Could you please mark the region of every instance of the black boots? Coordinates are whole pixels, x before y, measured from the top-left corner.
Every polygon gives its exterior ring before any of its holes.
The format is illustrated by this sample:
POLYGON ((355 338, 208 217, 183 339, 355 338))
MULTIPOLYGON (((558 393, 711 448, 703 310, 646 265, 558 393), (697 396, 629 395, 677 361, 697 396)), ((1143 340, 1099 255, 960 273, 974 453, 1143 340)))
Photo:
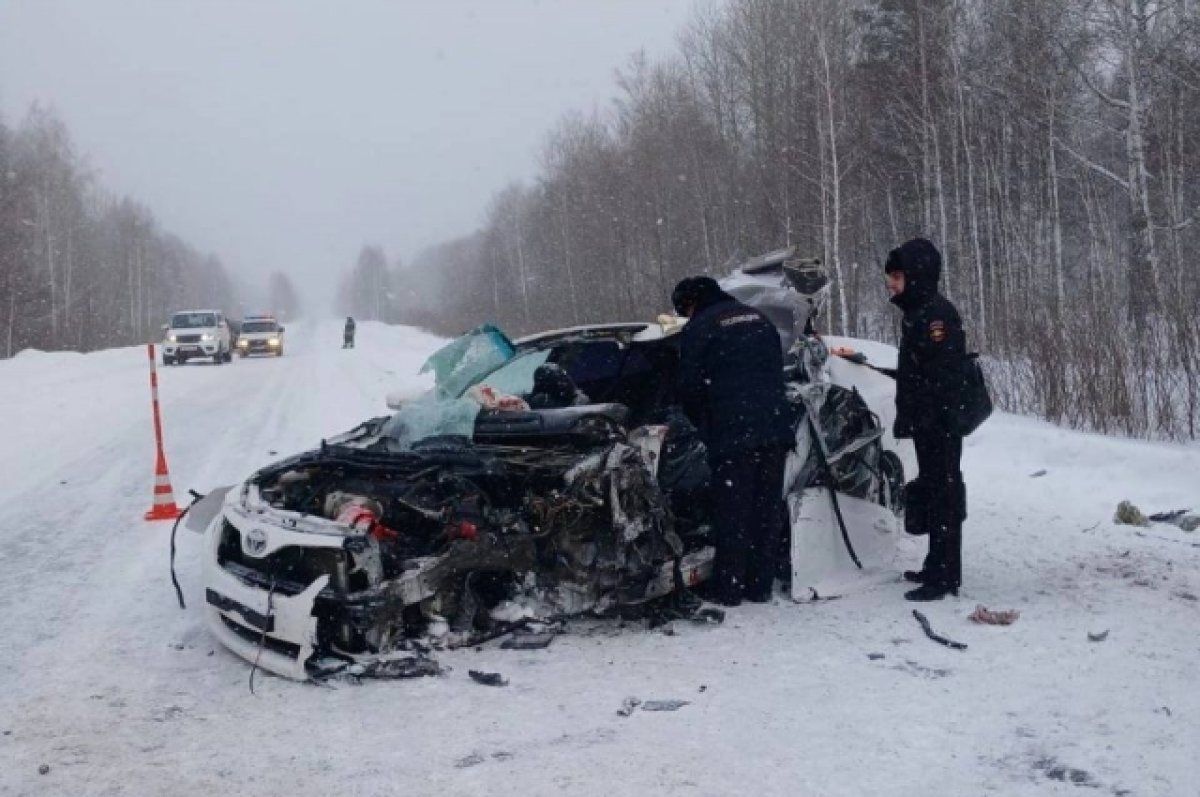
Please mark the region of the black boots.
POLYGON ((923 585, 905 593, 905 598, 910 601, 924 602, 943 599, 947 594, 958 595, 958 587, 936 583, 930 580, 926 571, 905 570, 902 577, 907 581, 923 585))
POLYGON ((958 595, 958 587, 950 585, 934 583, 923 583, 923 585, 915 589, 906 592, 904 596, 906 600, 917 602, 926 602, 943 599, 947 594, 958 595))

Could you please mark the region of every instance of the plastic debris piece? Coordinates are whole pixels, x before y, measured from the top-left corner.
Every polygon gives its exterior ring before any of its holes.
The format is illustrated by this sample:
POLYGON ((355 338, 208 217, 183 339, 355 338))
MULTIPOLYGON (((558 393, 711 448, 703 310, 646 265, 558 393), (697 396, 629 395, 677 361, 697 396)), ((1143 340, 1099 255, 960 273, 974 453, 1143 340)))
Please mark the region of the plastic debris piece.
POLYGON ((869 660, 874 661, 881 660, 885 658, 885 654, 875 652, 877 653, 868 653, 867 656, 869 660))
POLYGON ((1153 514, 1148 517, 1151 522, 1162 523, 1173 525, 1186 532, 1193 532, 1200 528, 1200 514, 1194 513, 1187 509, 1182 509, 1153 514))
POLYGON ((666 700, 649 700, 642 703, 640 708, 644 711, 675 711, 682 707, 690 704, 691 701, 672 699, 666 700))
POLYGON ((352 663, 337 659, 329 658, 318 659, 312 663, 310 674, 314 680, 319 681, 334 678, 356 683, 365 678, 388 680, 442 675, 444 670, 436 660, 426 655, 419 655, 393 656, 374 659, 369 661, 352 663))
POLYGON ((1048 471, 1044 469, 1040 469, 1028 475, 1031 478, 1039 478, 1047 475, 1048 471))
POLYGON ((927 637, 938 643, 956 650, 966 650, 968 646, 964 643, 958 642, 949 639, 934 632, 927 618, 921 611, 914 609, 912 613, 922 627, 927 637))
POLYGON ((1102 642, 1106 640, 1109 634, 1109 630, 1108 629, 1097 633, 1088 632, 1087 637, 1089 642, 1102 642))
POLYGON ((622 703, 622 707, 617 712, 618 716, 629 717, 633 712, 641 703, 640 699, 633 697, 625 699, 622 703))
POLYGON ((480 684, 490 686, 500 687, 508 685, 508 681, 499 673, 474 670, 469 670, 468 673, 471 679, 480 684))
POLYGON ((367 663, 362 676, 384 679, 415 678, 442 674, 442 669, 436 660, 423 656, 408 656, 399 658, 377 660, 367 663))
POLYGON ((502 649, 523 650, 543 649, 549 646, 555 637, 554 633, 515 633, 501 644, 502 649))
POLYGON ((990 610, 981 604, 976 606, 975 610, 969 615, 968 619, 979 624, 998 625, 1012 625, 1020 616, 1019 610, 990 610))

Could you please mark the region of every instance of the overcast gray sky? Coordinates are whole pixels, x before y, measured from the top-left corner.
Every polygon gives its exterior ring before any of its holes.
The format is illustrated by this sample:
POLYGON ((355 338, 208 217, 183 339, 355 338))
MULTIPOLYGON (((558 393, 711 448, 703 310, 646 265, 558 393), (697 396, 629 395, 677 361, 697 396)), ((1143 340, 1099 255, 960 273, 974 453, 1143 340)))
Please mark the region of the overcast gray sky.
POLYGON ((217 252, 232 270, 255 282, 272 269, 291 272, 307 293, 328 288, 364 242, 376 242, 407 259, 423 246, 472 230, 482 222, 488 199, 507 182, 535 175, 542 138, 565 111, 606 105, 615 94, 613 72, 638 48, 653 56, 670 52, 694 0, 0 0, 0 113, 15 124, 35 99, 56 108, 106 187, 144 201, 166 226, 201 249, 217 252))

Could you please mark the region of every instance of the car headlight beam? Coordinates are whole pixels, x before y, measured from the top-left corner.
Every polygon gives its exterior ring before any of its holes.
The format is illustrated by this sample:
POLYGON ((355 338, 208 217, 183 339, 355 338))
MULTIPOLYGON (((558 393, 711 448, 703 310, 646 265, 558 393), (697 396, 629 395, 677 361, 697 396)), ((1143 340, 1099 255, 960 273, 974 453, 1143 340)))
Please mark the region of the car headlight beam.
POLYGON ((270 338, 268 341, 268 346, 273 347, 278 347, 280 344, 280 340, 277 338, 270 338))

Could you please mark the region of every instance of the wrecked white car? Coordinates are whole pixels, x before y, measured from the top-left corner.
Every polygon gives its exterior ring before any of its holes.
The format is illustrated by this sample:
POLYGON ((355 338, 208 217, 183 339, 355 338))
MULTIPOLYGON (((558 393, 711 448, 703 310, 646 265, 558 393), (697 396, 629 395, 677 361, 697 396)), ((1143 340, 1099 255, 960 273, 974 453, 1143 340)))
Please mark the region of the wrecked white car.
MULTIPOLYGON (((677 318, 658 322, 606 325, 551 332, 511 342, 497 329, 484 326, 435 353, 426 367, 436 373, 436 389, 309 451, 261 469, 239 486, 211 495, 193 510, 205 532, 204 581, 208 626, 229 649, 275 674, 302 679, 393 657, 418 641, 446 646, 475 643, 526 623, 670 602, 682 611, 699 606, 688 590, 710 577, 713 555, 706 491, 709 474, 702 444, 674 402, 677 318)), ((872 538, 895 529, 904 469, 878 418, 857 391, 831 382, 819 338, 790 334, 789 394, 796 409, 797 447, 788 464, 787 485, 793 531, 815 524, 814 500, 827 505, 834 489, 851 515, 858 504, 874 508, 865 535, 872 538)), ((739 290, 748 296, 778 280, 785 295, 798 293, 777 263, 745 278, 739 290)), ((857 530, 834 532, 841 556, 853 558, 857 530)))

